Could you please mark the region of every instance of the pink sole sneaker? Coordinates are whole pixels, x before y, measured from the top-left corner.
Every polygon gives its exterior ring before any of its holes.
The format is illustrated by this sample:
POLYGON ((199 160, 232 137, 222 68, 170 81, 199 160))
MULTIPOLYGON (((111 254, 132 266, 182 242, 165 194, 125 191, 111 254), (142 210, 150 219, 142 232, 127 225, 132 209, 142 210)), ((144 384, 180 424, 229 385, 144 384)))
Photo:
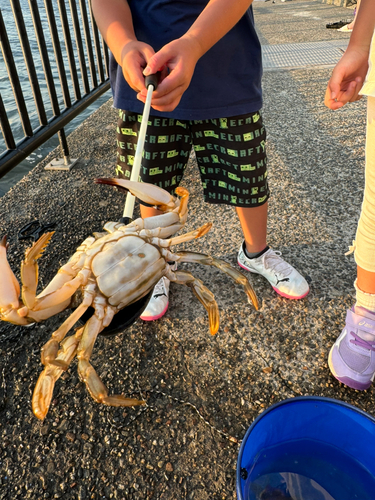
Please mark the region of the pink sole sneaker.
POLYGON ((239 266, 247 271, 261 275, 267 279, 275 291, 281 296, 290 299, 298 300, 304 298, 309 292, 309 285, 303 276, 293 267, 281 258, 281 252, 275 251, 270 248, 266 250, 258 257, 252 259, 248 258, 245 252, 245 242, 243 242, 239 250, 237 261, 239 266))
MULTIPOLYGON (((142 316, 141 314, 140 319, 142 319, 144 321, 154 321, 159 319, 163 316, 164 316, 167 310, 168 310, 169 302, 165 307, 162 312, 153 316, 142 316)), ((147 308, 146 309, 147 311, 147 308)))

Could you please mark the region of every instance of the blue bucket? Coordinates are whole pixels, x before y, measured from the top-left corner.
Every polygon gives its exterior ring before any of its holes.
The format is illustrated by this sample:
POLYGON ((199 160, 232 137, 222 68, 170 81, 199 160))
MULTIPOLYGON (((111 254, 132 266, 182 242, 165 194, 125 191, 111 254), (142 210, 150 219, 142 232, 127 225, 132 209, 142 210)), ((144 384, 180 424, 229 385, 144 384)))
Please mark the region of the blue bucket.
POLYGON ((297 500, 375 500, 375 418, 351 405, 334 399, 308 396, 289 399, 273 405, 256 418, 248 430, 242 442, 238 456, 236 486, 238 500, 292 499, 297 500))

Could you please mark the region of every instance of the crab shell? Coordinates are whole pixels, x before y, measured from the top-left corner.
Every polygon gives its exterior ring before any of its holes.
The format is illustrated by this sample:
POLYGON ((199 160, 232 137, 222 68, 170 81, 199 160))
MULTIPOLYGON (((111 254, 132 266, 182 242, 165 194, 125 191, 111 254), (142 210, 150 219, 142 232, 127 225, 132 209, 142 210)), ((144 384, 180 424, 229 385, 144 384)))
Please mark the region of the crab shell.
MULTIPOLYGON (((97 284, 101 292, 107 299, 109 304, 120 309, 146 295, 165 273, 166 262, 158 248, 136 235, 124 235, 114 242, 106 243, 98 254, 94 256, 91 265, 91 269, 96 279, 97 284)), ((86 254, 90 255, 92 248, 86 254)))

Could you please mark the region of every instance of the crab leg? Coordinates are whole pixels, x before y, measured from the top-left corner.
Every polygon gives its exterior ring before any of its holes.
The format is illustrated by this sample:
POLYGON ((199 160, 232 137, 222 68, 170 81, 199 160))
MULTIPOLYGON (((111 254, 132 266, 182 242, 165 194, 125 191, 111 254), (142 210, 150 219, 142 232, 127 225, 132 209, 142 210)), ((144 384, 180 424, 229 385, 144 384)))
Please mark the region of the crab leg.
POLYGON ((66 370, 69 365, 63 364, 56 359, 60 344, 68 332, 85 312, 91 304, 93 297, 85 294, 84 301, 80 305, 52 335, 52 338, 42 347, 41 354, 41 360, 42 364, 47 366, 52 364, 66 370))
POLYGON ((188 271, 178 271, 173 272, 173 271, 167 274, 168 278, 172 281, 179 284, 183 284, 191 288, 194 294, 206 309, 208 313, 210 330, 211 335, 215 335, 219 328, 219 310, 213 294, 203 283, 202 281, 196 278, 188 271))
POLYGON ((95 313, 85 325, 83 335, 77 351, 78 365, 78 372, 81 378, 85 383, 90 394, 95 401, 110 406, 135 406, 144 404, 146 402, 132 398, 127 398, 121 395, 108 396, 108 391, 93 367, 89 362, 95 341, 98 335, 103 328, 103 320, 97 317, 95 313))
MULTIPOLYGON (((208 233, 212 226, 212 223, 206 223, 199 228, 188 233, 183 234, 179 236, 168 239, 163 239, 155 237, 151 238, 150 242, 155 245, 166 248, 182 243, 190 241, 194 239, 199 238, 203 236, 208 233)), ((142 236, 144 235, 149 237, 154 235, 152 231, 141 231, 140 234, 142 236)))
POLYGON ((87 279, 87 276, 85 276, 84 271, 80 271, 76 277, 64 283, 61 288, 54 291, 48 294, 36 298, 33 308, 34 311, 38 311, 49 308, 49 307, 53 307, 63 302, 68 300, 76 291, 79 287, 83 285, 87 279))
POLYGON ((77 347, 83 333, 84 327, 80 327, 74 335, 67 338, 62 342, 54 364, 48 364, 41 373, 39 377, 33 393, 32 402, 32 408, 33 412, 38 419, 44 420, 50 405, 53 393, 55 383, 61 375, 67 368, 62 368, 58 365, 68 367, 69 365, 76 355, 77 347))
POLYGON ((169 211, 176 208, 176 199, 171 194, 159 187, 148 183, 141 183, 118 178, 99 178, 95 179, 95 183, 119 186, 131 192, 131 194, 148 204, 158 207, 161 211, 169 211))
POLYGON ((37 261, 41 256, 49 243, 54 233, 55 232, 50 232, 44 234, 34 243, 32 247, 27 250, 25 254, 25 258, 21 264, 22 297, 23 303, 27 308, 32 309, 34 305, 36 296, 36 292, 38 281, 38 266, 37 261))
POLYGON ((256 310, 260 309, 257 297, 250 283, 245 275, 224 261, 204 254, 194 252, 182 251, 180 252, 176 252, 176 255, 180 257, 179 262, 188 262, 214 266, 228 275, 237 283, 243 286, 248 297, 249 303, 253 304, 256 310))
POLYGON ((80 244, 75 253, 71 257, 68 262, 63 265, 57 272, 51 281, 47 286, 36 298, 37 300, 49 294, 58 290, 66 283, 74 278, 77 274, 79 270, 83 267, 85 259, 85 252, 91 244, 95 242, 95 237, 89 237, 80 244))

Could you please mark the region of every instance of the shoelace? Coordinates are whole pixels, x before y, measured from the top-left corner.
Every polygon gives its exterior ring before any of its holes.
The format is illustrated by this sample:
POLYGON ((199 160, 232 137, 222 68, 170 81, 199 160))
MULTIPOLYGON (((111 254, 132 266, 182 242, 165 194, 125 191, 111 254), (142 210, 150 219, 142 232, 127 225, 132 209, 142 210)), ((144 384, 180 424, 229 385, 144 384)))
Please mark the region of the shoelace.
POLYGON ((283 254, 279 251, 270 250, 272 251, 266 254, 264 260, 264 265, 266 269, 271 269, 276 273, 277 272, 283 276, 287 276, 292 273, 292 268, 287 262, 279 257, 283 254))
POLYGON ((375 337, 373 341, 367 341, 358 336, 355 332, 351 331, 350 333, 354 338, 354 340, 350 338, 350 343, 352 343, 358 346, 366 349, 371 351, 375 351, 375 337))

